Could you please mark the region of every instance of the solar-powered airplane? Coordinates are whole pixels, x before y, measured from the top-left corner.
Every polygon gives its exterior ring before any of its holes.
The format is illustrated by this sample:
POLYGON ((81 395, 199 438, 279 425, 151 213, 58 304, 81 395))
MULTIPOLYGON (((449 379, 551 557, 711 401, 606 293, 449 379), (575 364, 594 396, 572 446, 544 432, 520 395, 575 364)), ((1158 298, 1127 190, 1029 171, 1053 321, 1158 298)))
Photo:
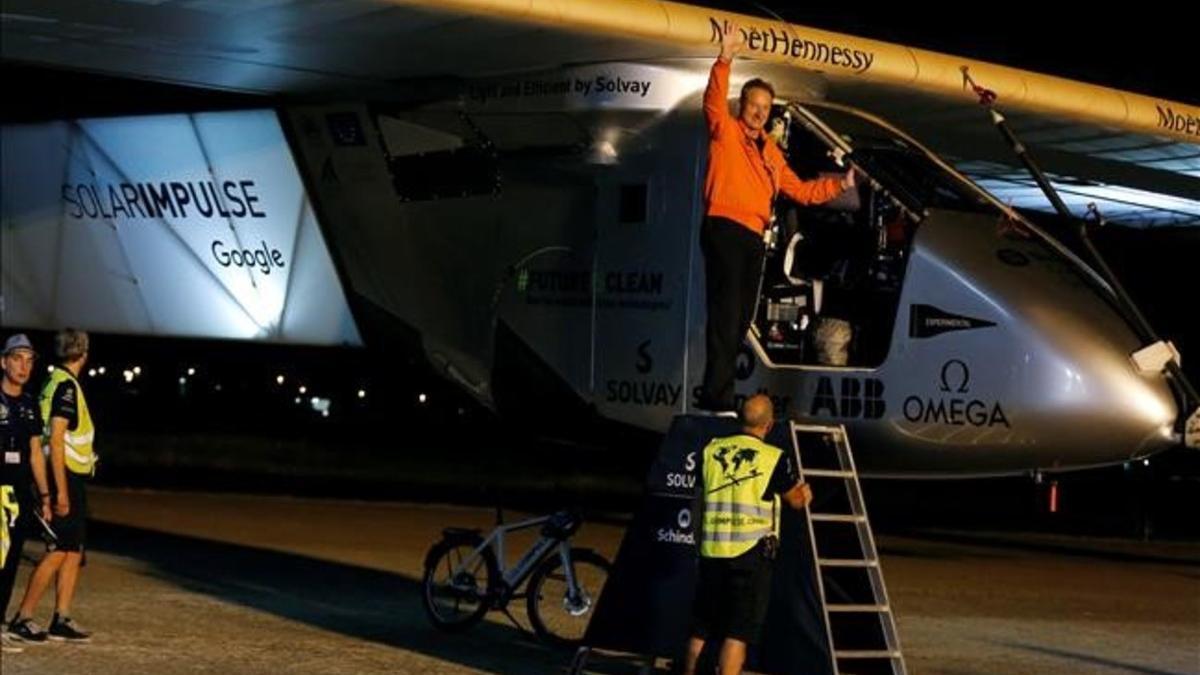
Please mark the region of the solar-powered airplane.
POLYGON ((725 20, 742 26, 746 48, 734 68, 735 81, 762 76, 776 85, 775 135, 799 175, 815 176, 854 165, 866 178, 856 191, 820 208, 780 205, 756 318, 739 359, 739 395, 767 392, 793 420, 845 423, 866 476, 966 476, 1105 465, 1196 440, 1198 400, 1178 368, 1179 354, 1147 326, 1100 260, 1084 260, 1022 215, 1059 200, 1061 211, 1081 218, 1090 203, 1112 223, 1200 225, 1200 107, 766 19, 655 0, 455 0, 233 3, 216 0, 72 2, 5 2, 2 57, 12 62, 273 96, 274 108, 6 125, 3 130, 3 324, 38 329, 70 324, 95 330, 325 344, 406 341, 484 404, 513 415, 530 404, 656 430, 692 409, 704 361, 704 278, 698 244, 706 141, 699 101, 725 20), (1018 137, 1038 163, 1023 163, 978 100, 984 88, 994 94, 1002 130, 1018 137))

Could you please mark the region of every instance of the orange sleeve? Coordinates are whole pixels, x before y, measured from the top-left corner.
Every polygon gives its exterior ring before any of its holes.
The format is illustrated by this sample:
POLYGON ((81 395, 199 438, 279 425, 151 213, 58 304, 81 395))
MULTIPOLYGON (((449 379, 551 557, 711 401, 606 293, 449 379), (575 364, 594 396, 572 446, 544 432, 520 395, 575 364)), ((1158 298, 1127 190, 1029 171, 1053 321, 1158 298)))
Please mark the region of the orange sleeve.
POLYGON ((703 98, 703 105, 705 117, 710 134, 715 137, 723 126, 732 121, 727 100, 731 67, 731 63, 722 62, 718 57, 711 70, 708 83, 703 98))
POLYGON ((843 191, 839 179, 833 178, 820 178, 809 181, 801 179, 783 162, 781 174, 780 190, 791 199, 802 205, 821 204, 837 198, 843 191))

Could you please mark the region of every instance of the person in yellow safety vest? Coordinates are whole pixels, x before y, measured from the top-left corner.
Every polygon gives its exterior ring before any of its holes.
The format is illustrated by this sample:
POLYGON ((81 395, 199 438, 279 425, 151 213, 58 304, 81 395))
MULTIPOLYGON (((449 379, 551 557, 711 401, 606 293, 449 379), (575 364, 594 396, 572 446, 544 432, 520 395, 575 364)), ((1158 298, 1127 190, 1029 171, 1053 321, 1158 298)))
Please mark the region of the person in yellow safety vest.
POLYGON ((11 544, 9 533, 10 528, 15 528, 20 514, 20 509, 15 496, 14 486, 8 485, 0 485, 0 568, 6 567, 11 544))
MULTIPOLYGON (((20 509, 15 494, 13 486, 0 484, 0 569, 8 569, 10 549, 13 548, 13 542, 10 538, 10 529, 16 532, 20 509)), ((0 652, 5 653, 21 652, 22 648, 10 643, 10 639, 7 633, 0 633, 0 652)), ((16 561, 21 553, 15 551, 13 561, 14 572, 16 565, 16 561)), ((0 614, 5 610, 0 606, 0 614)))
POLYGON ((56 537, 49 552, 40 562, 31 576, 17 616, 10 624, 9 633, 28 641, 43 641, 47 639, 77 642, 87 642, 91 637, 70 616, 70 608, 78 581, 85 542, 87 509, 86 482, 94 473, 96 458, 93 448, 95 430, 84 394, 78 378, 89 356, 89 339, 85 332, 66 328, 56 335, 56 352, 63 365, 53 369, 42 390, 40 400, 42 416, 46 421, 44 437, 48 444, 53 488, 52 526, 56 537), (55 611, 48 630, 42 632, 33 621, 32 615, 52 579, 56 580, 55 611))
POLYGON ((701 524, 699 580, 694 604, 692 631, 685 662, 685 675, 695 675, 697 662, 707 639, 723 636, 718 669, 719 675, 738 675, 742 671, 748 644, 756 642, 764 619, 769 595, 772 562, 777 551, 781 500, 797 511, 806 507, 812 500, 811 488, 799 479, 795 462, 790 455, 764 441, 774 423, 773 404, 767 395, 757 395, 747 400, 741 412, 742 434, 714 439, 704 448, 702 467, 703 513, 701 524))

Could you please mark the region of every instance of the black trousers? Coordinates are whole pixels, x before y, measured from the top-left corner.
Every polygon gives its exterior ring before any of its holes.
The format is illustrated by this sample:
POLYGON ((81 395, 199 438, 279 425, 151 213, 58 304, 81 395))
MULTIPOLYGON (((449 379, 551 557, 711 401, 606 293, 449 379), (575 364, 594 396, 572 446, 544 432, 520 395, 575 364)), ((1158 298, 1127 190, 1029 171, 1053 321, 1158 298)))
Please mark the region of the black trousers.
POLYGON ((736 360, 740 345, 751 324, 757 301, 765 249, 762 237, 739 223, 725 218, 707 217, 701 227, 701 248, 705 260, 707 317, 706 334, 706 360, 701 399, 702 405, 733 410, 736 360))
POLYGON ((758 644, 769 603, 772 577, 772 563, 763 556, 761 544, 740 556, 728 559, 700 557, 698 580, 693 612, 691 636, 708 640, 720 637, 737 639, 750 644, 758 644))

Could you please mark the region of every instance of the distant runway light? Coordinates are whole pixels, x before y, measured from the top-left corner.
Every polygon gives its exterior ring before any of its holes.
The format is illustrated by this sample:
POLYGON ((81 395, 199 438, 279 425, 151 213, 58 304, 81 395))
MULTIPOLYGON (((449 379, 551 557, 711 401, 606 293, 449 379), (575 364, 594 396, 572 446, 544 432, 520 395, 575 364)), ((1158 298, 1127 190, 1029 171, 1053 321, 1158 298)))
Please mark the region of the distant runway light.
POLYGON ((1148 459, 1144 459, 1143 461, 1143 465, 1145 466, 1149 466, 1150 464, 1150 460, 1148 459))
POLYGON ((361 399, 365 399, 366 395, 366 391, 362 389, 359 389, 357 393, 358 398, 361 399))
POLYGON ((330 414, 329 409, 328 411, 327 409, 322 411, 322 415, 324 418, 328 418, 330 414))
POLYGON ((300 386, 298 390, 298 391, 301 395, 306 394, 307 390, 307 386, 300 386))
POLYGON ((294 400, 295 404, 299 405, 302 401, 302 400, 298 395, 294 400))
POLYGON ((427 398, 426 394, 422 393, 421 393, 418 397, 419 402, 423 404, 427 402, 427 398))
POLYGON ((135 376, 134 372, 130 370, 124 370, 122 374, 124 379, 127 383, 131 383, 135 376))
POLYGON ((187 377, 182 375, 179 379, 179 384, 181 385, 185 385, 187 381, 187 377))
POLYGON ((141 366, 134 366, 132 370, 134 374, 140 376, 142 371, 140 367, 141 366))
POLYGON ((97 373, 96 369, 89 369, 88 373, 89 377, 94 377, 98 374, 97 373))
POLYGON ((102 366, 97 369, 97 371, 100 375, 104 375, 106 372, 106 368, 102 366))
POLYGON ((284 384, 285 379, 284 375, 280 374, 275 378, 276 384, 280 385, 284 384))
POLYGON ((187 373, 188 376, 193 376, 195 375, 196 369, 194 368, 188 368, 187 373))

